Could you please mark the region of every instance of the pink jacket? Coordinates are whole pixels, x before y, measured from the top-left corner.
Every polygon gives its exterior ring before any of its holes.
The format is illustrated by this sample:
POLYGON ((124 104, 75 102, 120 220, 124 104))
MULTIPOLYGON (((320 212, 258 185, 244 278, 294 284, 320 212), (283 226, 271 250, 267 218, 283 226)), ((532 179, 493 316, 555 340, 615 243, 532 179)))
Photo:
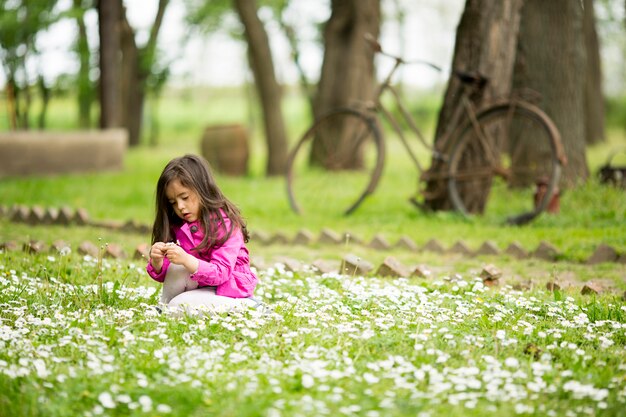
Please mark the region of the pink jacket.
MULTIPOLYGON (((216 286, 216 294, 233 298, 243 298, 252 296, 258 280, 254 273, 250 270, 249 253, 245 245, 241 229, 235 229, 228 240, 218 247, 203 251, 199 253, 191 250, 201 242, 204 236, 204 232, 198 222, 191 223, 185 223, 181 226, 174 226, 175 236, 183 250, 199 259, 199 265, 196 273, 189 275, 191 279, 198 282, 199 286, 216 286)), ((157 274, 149 261, 147 268, 148 274, 156 281, 163 282, 170 263, 168 259, 164 259, 162 270, 157 274)), ((230 220, 224 216, 226 229, 230 227, 230 220)), ((224 231, 220 230, 220 237, 224 235, 224 231)))

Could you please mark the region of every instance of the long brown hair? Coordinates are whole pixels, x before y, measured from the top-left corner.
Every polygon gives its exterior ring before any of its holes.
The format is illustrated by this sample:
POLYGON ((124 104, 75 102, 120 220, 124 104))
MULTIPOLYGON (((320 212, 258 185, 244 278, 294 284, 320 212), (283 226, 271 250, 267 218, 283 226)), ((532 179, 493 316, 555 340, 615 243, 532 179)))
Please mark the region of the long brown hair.
POLYGON ((198 220, 205 233, 202 242, 194 249, 198 251, 205 250, 223 244, 232 234, 233 230, 241 229, 246 243, 250 239, 245 222, 238 208, 225 197, 217 185, 208 163, 205 159, 196 155, 189 154, 171 160, 165 167, 158 180, 156 190, 156 214, 152 234, 152 244, 159 242, 169 242, 174 240, 173 226, 182 224, 183 220, 176 215, 173 207, 169 202, 165 192, 168 185, 174 180, 179 180, 182 186, 194 190, 198 195, 200 202, 200 209, 198 220), (231 223, 230 229, 226 230, 222 212, 227 216, 231 223), (221 228, 225 233, 221 239, 217 239, 218 232, 221 228))

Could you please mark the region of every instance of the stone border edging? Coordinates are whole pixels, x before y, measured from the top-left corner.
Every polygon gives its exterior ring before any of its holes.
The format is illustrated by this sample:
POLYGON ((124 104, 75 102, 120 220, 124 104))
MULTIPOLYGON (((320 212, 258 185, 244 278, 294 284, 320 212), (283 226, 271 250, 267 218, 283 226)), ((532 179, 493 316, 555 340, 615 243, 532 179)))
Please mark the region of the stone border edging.
MULTIPOLYGON (((376 234, 369 243, 348 232, 340 233, 324 227, 317 236, 307 229, 302 229, 292 238, 280 232, 272 235, 261 231, 251 231, 251 240, 266 245, 278 244, 299 245, 305 246, 314 244, 329 245, 356 244, 380 251, 399 249, 417 253, 422 252, 429 252, 441 254, 455 254, 467 257, 508 255, 520 259, 536 258, 551 262, 560 261, 561 251, 549 242, 543 240, 533 251, 528 251, 515 241, 502 251, 495 242, 488 240, 483 242, 479 248, 472 250, 463 240, 459 240, 447 249, 436 239, 430 239, 420 248, 409 236, 402 236, 393 245, 381 234, 376 234)), ((84 208, 73 210, 67 207, 45 209, 40 206, 29 207, 15 204, 13 207, 0 206, 0 217, 7 217, 10 221, 32 225, 74 225, 99 227, 122 232, 145 234, 151 233, 151 226, 131 220, 126 222, 110 221, 92 221, 84 208)), ((626 253, 621 253, 611 246, 601 243, 584 263, 592 265, 607 262, 626 264, 626 253)))
MULTIPOLYGON (((409 278, 413 277, 427 279, 434 275, 428 266, 421 264, 411 268, 403 264, 392 256, 387 256, 377 268, 371 263, 353 254, 346 254, 338 261, 319 259, 308 265, 304 265, 295 259, 285 258, 280 261, 286 271, 294 272, 307 271, 320 275, 334 273, 364 276, 373 275, 379 277, 402 278, 409 278)), ((77 248, 77 252, 82 255, 87 255, 97 260, 106 258, 123 259, 129 257, 120 245, 106 243, 98 246, 89 241, 83 241, 77 248)), ((32 240, 21 245, 21 249, 28 254, 37 254, 48 253, 64 255, 71 252, 71 246, 62 240, 55 241, 49 246, 43 241, 32 240)), ((502 273, 494 264, 488 264, 483 266, 478 276, 485 286, 492 287, 501 286, 503 279, 502 273)), ((617 294, 617 290, 613 285, 595 281, 590 281, 585 283, 581 283, 580 294, 584 295, 617 294)), ((552 279, 546 283, 545 290, 553 292, 572 288, 576 284, 571 282, 552 279)), ((144 243, 137 246, 133 254, 133 259, 140 260, 147 262, 150 246, 144 243)), ((532 280, 514 284, 511 288, 521 291, 532 290, 535 286, 535 282, 532 280)), ((20 249, 20 245, 14 241, 0 243, 0 251, 16 251, 20 249)), ((446 281, 454 282, 459 279, 455 276, 441 278, 446 281)), ((253 259, 252 266, 259 270, 268 269, 258 266, 253 259)), ((622 301, 626 301, 626 290, 621 296, 622 301)))

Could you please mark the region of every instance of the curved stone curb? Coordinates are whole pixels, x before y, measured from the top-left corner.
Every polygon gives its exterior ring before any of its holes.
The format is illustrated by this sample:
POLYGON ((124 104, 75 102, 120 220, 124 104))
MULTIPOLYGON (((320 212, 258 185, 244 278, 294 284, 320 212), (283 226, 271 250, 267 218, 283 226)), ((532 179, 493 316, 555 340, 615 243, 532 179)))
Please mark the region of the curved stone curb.
POLYGON ((125 222, 112 221, 110 220, 98 221, 90 219, 88 212, 83 208, 73 209, 66 206, 59 208, 54 207, 46 208, 39 206, 34 206, 30 207, 19 205, 15 205, 9 208, 5 206, 0 206, 0 216, 7 218, 12 222, 23 223, 30 225, 58 225, 69 226, 69 225, 98 227, 118 231, 143 234, 150 233, 152 228, 148 225, 132 220, 125 222))
MULTIPOLYGON (((292 239, 283 233, 270 234, 257 230, 251 230, 251 241, 264 245, 346 245, 359 245, 380 251, 399 249, 411 252, 429 252, 437 254, 455 254, 467 257, 508 255, 519 259, 536 258, 551 262, 563 260, 561 251, 548 241, 541 241, 534 250, 528 251, 515 241, 502 251, 495 242, 488 240, 474 251, 461 239, 447 249, 436 239, 430 239, 420 248, 409 236, 401 236, 396 243, 390 242, 381 234, 376 234, 369 243, 350 232, 339 233, 325 227, 316 238, 314 233, 306 229, 300 229, 292 239)), ((91 220, 86 210, 81 208, 74 210, 68 207, 45 209, 39 206, 28 207, 20 205, 10 207, 0 206, 0 214, 14 222, 36 225, 71 225, 99 227, 122 232, 145 234, 151 234, 150 225, 130 220, 125 222, 91 220)), ((621 253, 611 246, 601 243, 596 248, 594 252, 584 263, 592 265, 602 263, 615 263, 626 264, 626 253, 621 253)))

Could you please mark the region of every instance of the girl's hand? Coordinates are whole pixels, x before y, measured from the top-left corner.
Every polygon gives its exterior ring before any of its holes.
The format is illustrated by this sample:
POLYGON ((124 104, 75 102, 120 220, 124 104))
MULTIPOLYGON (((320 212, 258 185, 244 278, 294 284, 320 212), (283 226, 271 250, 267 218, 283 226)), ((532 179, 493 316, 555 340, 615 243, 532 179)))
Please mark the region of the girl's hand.
POLYGON ((166 243, 164 251, 165 256, 171 263, 184 266, 190 273, 195 273, 198 268, 198 260, 193 256, 189 254, 181 247, 175 243, 166 243))
POLYGON ((163 242, 157 242, 151 246, 149 257, 150 255, 150 262, 156 273, 160 273, 163 264, 163 260, 165 255, 166 244, 163 242))
POLYGON ((164 253, 165 257, 172 263, 175 264, 182 265, 184 261, 188 255, 184 250, 184 249, 175 243, 170 242, 165 244, 164 253))

